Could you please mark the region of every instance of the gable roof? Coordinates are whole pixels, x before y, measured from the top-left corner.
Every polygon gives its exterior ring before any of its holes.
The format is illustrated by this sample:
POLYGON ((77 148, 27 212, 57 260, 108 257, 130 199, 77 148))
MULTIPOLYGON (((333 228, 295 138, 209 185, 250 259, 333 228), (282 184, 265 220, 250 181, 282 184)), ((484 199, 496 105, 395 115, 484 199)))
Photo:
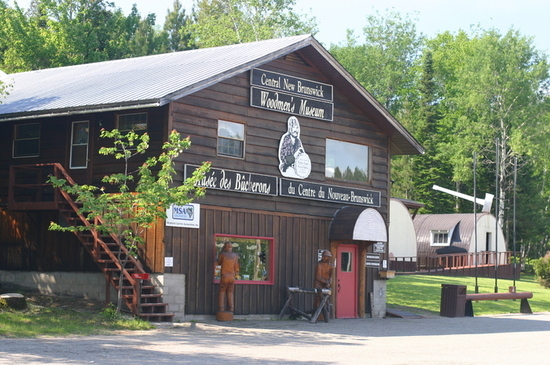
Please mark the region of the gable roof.
POLYGON ((414 154, 423 153, 423 148, 402 125, 335 60, 325 48, 310 35, 302 35, 255 42, 124 59, 10 74, 8 78, 13 87, 0 105, 0 121, 27 119, 42 117, 161 106, 219 82, 294 52, 298 52, 321 70, 332 83, 343 92, 390 137, 392 154, 414 154))

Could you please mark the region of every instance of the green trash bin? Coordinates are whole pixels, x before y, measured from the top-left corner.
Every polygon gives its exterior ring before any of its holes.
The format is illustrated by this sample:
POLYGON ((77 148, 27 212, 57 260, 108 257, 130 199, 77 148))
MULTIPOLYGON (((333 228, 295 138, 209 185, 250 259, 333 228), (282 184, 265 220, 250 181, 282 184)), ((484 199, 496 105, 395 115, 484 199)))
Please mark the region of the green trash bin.
POLYGON ((461 285, 442 284, 441 297, 440 312, 440 316, 451 317, 464 317, 465 315, 466 294, 467 290, 467 286, 461 285))

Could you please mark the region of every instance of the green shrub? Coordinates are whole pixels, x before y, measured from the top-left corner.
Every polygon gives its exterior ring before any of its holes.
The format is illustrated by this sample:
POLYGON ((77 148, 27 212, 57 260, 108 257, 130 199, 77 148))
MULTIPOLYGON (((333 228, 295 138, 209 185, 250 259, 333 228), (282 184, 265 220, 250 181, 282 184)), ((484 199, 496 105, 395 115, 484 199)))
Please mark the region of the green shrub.
POLYGON ((546 288, 550 288, 550 256, 546 255, 545 257, 538 259, 532 261, 533 266, 535 274, 539 283, 546 288))
POLYGON ((100 312, 105 320, 111 321, 113 322, 118 320, 121 319, 121 314, 117 310, 116 306, 111 303, 100 312))

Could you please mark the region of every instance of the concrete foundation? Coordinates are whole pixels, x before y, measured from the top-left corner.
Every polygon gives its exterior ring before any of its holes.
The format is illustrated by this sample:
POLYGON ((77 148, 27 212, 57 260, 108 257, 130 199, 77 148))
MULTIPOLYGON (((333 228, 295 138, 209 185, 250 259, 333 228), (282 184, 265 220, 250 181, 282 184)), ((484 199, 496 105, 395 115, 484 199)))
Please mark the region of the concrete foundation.
POLYGON ((386 294, 387 280, 373 280, 373 294, 372 312, 373 310, 372 317, 375 318, 384 318, 386 315, 386 308, 387 310, 386 301, 386 294))
MULTIPOLYGON (((58 272, 42 272, 10 271, 0 270, 0 283, 9 283, 34 290, 38 291, 45 294, 59 294, 68 295, 101 301, 105 301, 105 289, 106 283, 105 276, 100 273, 58 272)), ((158 286, 158 290, 163 294, 163 302, 169 304, 168 311, 175 314, 174 319, 176 321, 185 319, 185 274, 151 274, 151 281, 158 286)), ((114 288, 110 287, 110 291, 111 301, 115 301, 118 296, 114 288)))

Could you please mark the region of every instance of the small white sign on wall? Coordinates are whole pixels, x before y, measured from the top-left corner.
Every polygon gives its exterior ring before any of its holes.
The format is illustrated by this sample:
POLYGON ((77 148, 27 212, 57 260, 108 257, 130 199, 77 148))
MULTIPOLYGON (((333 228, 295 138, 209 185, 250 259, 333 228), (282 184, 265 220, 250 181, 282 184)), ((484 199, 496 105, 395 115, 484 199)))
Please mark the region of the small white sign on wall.
POLYGON ((183 206, 177 205, 171 205, 167 210, 166 226, 176 227, 195 228, 200 228, 200 204, 191 203, 183 206))
POLYGON ((173 267, 173 257, 165 257, 165 265, 163 266, 168 267, 173 267))

